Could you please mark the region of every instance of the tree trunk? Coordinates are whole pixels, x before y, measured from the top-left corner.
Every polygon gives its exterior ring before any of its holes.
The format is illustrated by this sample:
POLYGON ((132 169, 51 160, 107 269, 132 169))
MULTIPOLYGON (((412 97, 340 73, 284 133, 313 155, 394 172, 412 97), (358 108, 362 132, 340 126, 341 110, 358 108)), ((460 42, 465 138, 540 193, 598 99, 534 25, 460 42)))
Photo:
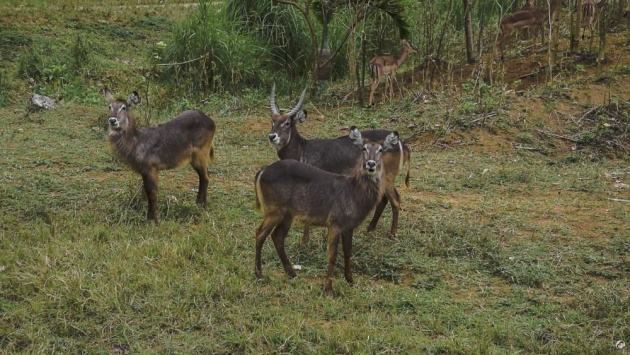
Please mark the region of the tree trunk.
POLYGON ((581 0, 574 0, 575 11, 572 12, 571 21, 571 29, 570 52, 577 52, 578 47, 579 43, 579 38, 581 30, 582 8, 581 4, 581 0))
POLYGON ((473 33, 471 19, 471 12, 473 4, 468 0, 463 0, 464 7, 465 11, 464 16, 464 24, 465 36, 467 59, 467 63, 471 64, 475 62, 475 57, 473 47, 473 33))
POLYGON ((597 14, 597 21, 599 25, 599 36, 600 40, 597 61, 597 74, 601 76, 601 65, 605 58, 606 34, 606 14, 608 6, 607 0, 603 0, 597 5, 599 8, 597 14))
MULTIPOLYGON (((552 12, 552 17, 549 22, 550 26, 550 31, 549 35, 550 37, 549 42, 550 64, 552 68, 554 68, 557 60, 558 54, 559 32, 559 10, 552 12)), ((550 7, 551 11, 558 8, 558 0, 550 0, 550 7)), ((554 77, 553 76, 553 72, 554 71, 550 70, 550 78, 554 77)))

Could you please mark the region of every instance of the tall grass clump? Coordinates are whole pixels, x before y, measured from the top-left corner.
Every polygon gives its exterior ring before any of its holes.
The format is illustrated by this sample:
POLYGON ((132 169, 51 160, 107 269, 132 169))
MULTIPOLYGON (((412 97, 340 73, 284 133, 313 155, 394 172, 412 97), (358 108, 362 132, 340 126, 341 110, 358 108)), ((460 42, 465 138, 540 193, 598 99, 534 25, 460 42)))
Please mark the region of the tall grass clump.
POLYGON ((272 72, 282 72, 288 80, 305 77, 310 71, 313 61, 310 45, 309 30, 300 13, 292 6, 280 5, 270 1, 250 1, 234 0, 227 3, 226 10, 226 18, 233 23, 239 34, 247 36, 263 42, 268 49, 269 59, 266 64, 272 72))
POLYGON ((162 47, 154 57, 161 78, 171 92, 184 92, 200 95, 210 92, 230 91, 244 86, 259 85, 272 74, 266 74, 264 64, 269 52, 253 38, 238 33, 232 30, 232 25, 222 14, 221 5, 201 0, 192 14, 174 27, 171 40, 162 47))

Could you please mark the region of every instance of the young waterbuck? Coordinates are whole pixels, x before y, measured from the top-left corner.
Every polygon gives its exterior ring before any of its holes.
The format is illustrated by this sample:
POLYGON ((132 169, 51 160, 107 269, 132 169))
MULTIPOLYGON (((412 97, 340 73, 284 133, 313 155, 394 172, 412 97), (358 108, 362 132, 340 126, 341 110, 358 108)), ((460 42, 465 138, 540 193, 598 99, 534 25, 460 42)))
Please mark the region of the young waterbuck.
POLYGON ((102 92, 109 103, 109 134, 108 139, 114 151, 135 171, 141 175, 148 202, 147 218, 159 222, 157 207, 158 181, 159 171, 174 168, 189 163, 197 173, 199 177, 199 184, 196 203, 205 207, 206 203, 209 179, 207 171, 208 160, 214 160, 214 145, 213 140, 216 130, 214 121, 201 112, 196 110, 185 111, 164 124, 154 127, 136 128, 129 109, 133 106, 140 103, 140 97, 135 91, 126 99, 115 99, 106 87, 102 92))
MULTIPOLYGON (((350 263, 353 231, 365 218, 384 193, 385 188, 384 184, 382 159, 388 151, 399 148, 399 139, 397 131, 390 133, 382 145, 374 142, 364 143, 357 128, 352 126, 349 137, 361 157, 356 163, 353 173, 349 176, 334 174, 291 159, 277 161, 259 171, 255 177, 256 208, 262 209, 264 218, 256 233, 255 275, 258 279, 262 279, 261 251, 266 238, 270 233, 276 250, 285 271, 292 278, 297 276, 285 252, 284 241, 294 219, 309 225, 324 226, 328 228, 328 270, 325 285, 325 292, 331 292, 339 241, 341 238, 344 256, 345 278, 349 283, 353 283, 350 263)), ((327 149, 333 150, 334 146, 327 149)))
MULTIPOLYGON (((357 162, 361 157, 361 151, 357 150, 351 139, 347 136, 333 139, 305 139, 299 134, 296 124, 306 121, 307 112, 302 110, 306 89, 302 93, 296 106, 287 112, 281 112, 275 101, 275 85, 271 89, 270 103, 272 115, 272 127, 267 139, 275 145, 279 159, 293 159, 332 173, 346 175, 352 174, 357 162)), ((396 237, 401 199, 395 185, 395 180, 404 164, 407 164, 407 172, 405 182, 408 188, 409 184, 410 150, 402 141, 398 140, 397 146, 383 158, 385 189, 385 194, 377 206, 373 217, 368 227, 368 231, 374 230, 388 202, 392 205, 392 222, 390 232, 391 237, 396 237)), ((385 130, 370 130, 362 132, 363 141, 374 142, 382 144, 391 131, 385 130)), ((309 228, 306 224, 302 241, 303 245, 308 242, 309 228)))

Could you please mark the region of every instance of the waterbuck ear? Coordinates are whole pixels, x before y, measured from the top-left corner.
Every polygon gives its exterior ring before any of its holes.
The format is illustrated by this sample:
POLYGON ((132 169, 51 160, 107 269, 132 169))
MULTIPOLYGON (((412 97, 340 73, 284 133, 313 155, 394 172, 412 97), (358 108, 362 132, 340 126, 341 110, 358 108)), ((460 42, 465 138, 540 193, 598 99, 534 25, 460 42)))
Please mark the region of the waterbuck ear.
POLYGON ((307 111, 305 110, 301 110, 297 112, 292 118, 295 123, 302 123, 306 120, 307 116, 307 111))
POLYGON ((103 88, 102 91, 103 94, 106 99, 111 103, 115 101, 116 101, 112 94, 111 93, 108 89, 109 88, 103 88))
POLYGON ((360 146, 364 145, 363 144, 363 141, 362 136, 360 132, 356 126, 353 126, 350 128, 349 137, 353 142, 353 144, 360 146))
POLYGON ((383 146, 386 151, 388 150, 397 149, 400 142, 399 133, 396 131, 392 131, 386 138, 383 144, 383 146))
POLYGON ((141 100, 140 96, 138 95, 137 91, 133 91, 128 97, 127 100, 127 106, 129 107, 140 104, 141 100))

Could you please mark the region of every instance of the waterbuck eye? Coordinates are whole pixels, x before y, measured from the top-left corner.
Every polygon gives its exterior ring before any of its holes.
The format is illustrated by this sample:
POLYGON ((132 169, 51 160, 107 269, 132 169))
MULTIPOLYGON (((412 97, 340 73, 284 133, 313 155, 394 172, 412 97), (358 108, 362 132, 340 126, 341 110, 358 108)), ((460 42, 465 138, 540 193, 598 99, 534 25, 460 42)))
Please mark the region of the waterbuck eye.
POLYGON ((378 153, 382 153, 383 152, 383 148, 381 147, 380 146, 377 152, 378 153))
POLYGON ((126 109, 126 106, 124 105, 122 106, 121 106, 120 110, 123 111, 127 110, 126 109))
POLYGON ((290 125, 290 121, 289 120, 285 121, 282 125, 284 127, 288 127, 290 125))

